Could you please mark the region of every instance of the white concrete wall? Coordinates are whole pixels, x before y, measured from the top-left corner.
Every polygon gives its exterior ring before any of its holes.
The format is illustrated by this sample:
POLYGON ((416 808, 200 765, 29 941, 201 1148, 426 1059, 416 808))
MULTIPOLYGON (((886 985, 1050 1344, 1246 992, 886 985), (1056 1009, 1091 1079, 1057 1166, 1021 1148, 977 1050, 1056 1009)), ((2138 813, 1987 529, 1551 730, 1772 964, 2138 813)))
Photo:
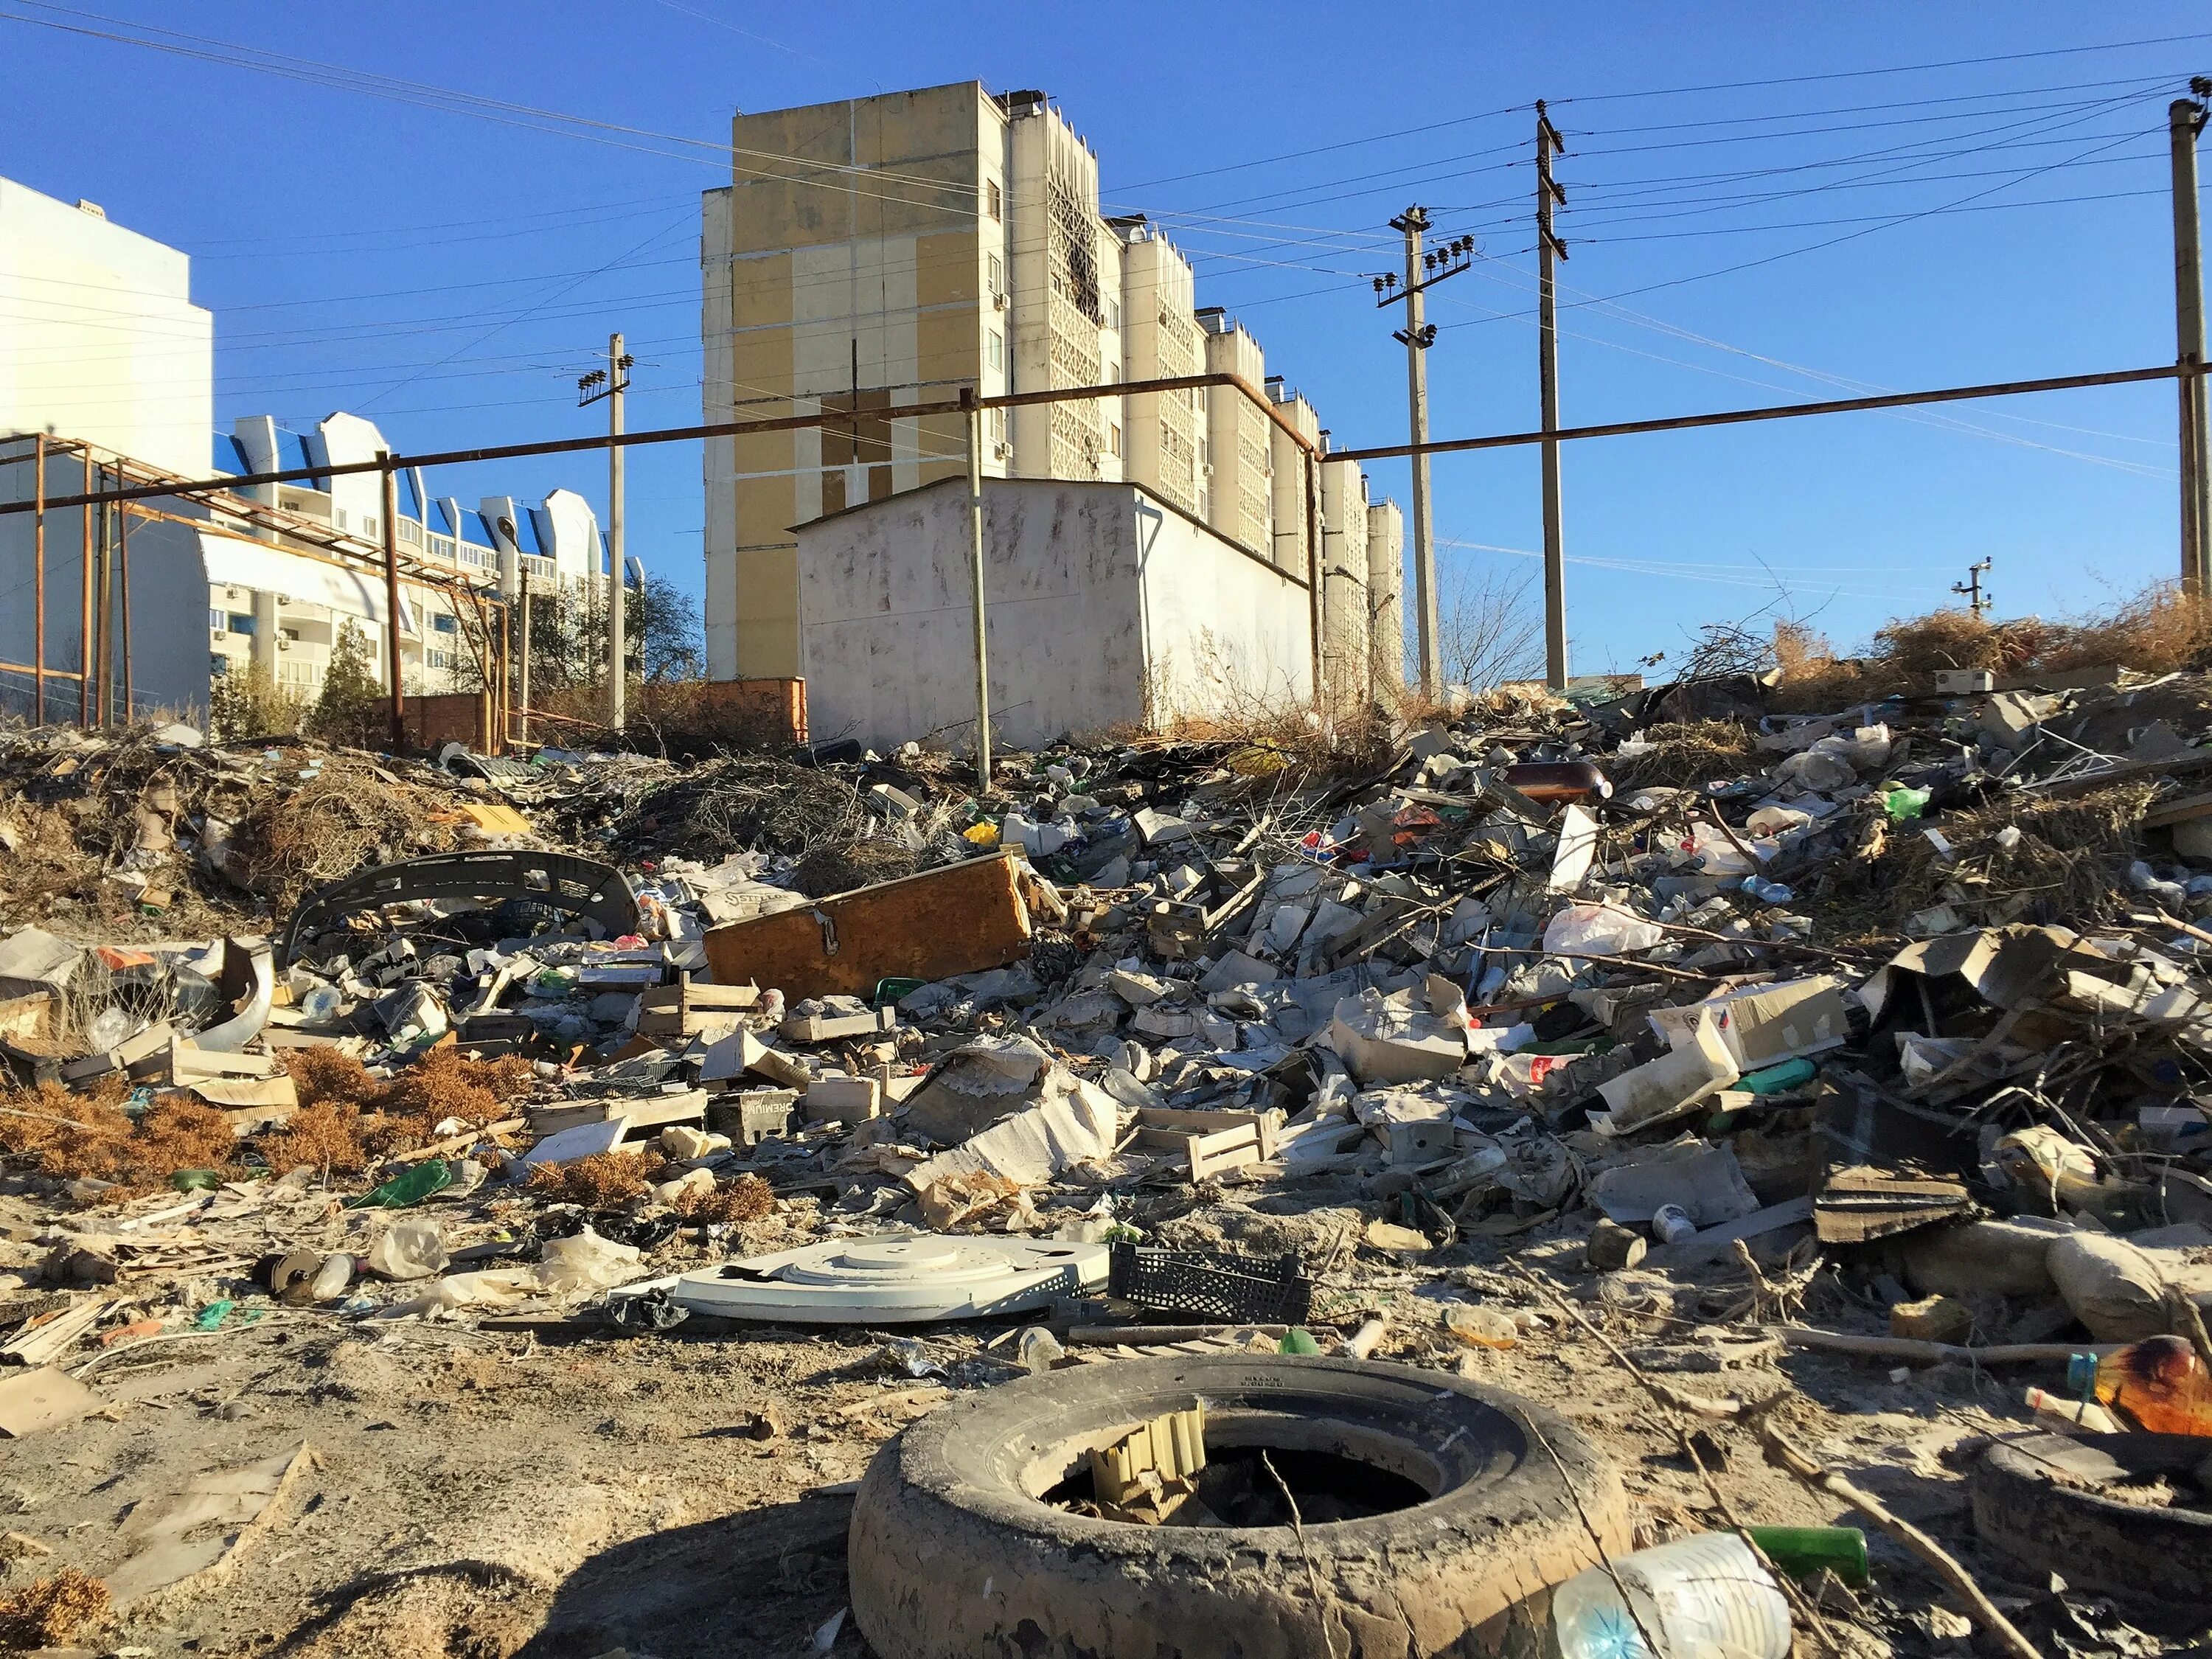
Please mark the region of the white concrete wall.
POLYGON ((1394 500, 1370 504, 1368 511, 1366 556, 1370 661, 1377 691, 1385 695, 1402 690, 1405 683, 1403 519, 1394 500))
MULTIPOLYGON (((1024 746, 1175 713, 1227 710, 1232 699, 1304 701, 1310 693, 1305 589, 1131 485, 994 479, 985 484, 986 578, 993 725, 997 740, 1024 746)), ((972 742, 975 699, 966 490, 956 480, 799 527, 802 664, 817 740, 853 735, 878 748, 933 736, 958 745, 972 742)))
POLYGON ((212 322, 209 312, 190 304, 187 256, 81 208, 0 179, 0 310, 9 319, 0 328, 0 434, 42 432, 82 441, 170 472, 198 478, 208 471, 212 427, 212 322))
POLYGON ((1364 476, 1355 461, 1324 459, 1320 467, 1324 671, 1326 688, 1340 707, 1365 700, 1370 693, 1366 544, 1369 511, 1364 476))

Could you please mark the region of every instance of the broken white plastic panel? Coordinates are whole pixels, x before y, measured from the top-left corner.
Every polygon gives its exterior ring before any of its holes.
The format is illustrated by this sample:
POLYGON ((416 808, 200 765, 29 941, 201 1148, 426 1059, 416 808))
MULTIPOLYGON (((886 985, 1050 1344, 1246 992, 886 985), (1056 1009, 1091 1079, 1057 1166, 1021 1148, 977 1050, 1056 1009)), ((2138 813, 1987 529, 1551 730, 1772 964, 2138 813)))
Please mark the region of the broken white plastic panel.
POLYGON ((913 1233, 830 1242, 769 1255, 744 1259, 666 1281, 672 1301, 696 1313, 726 1317, 821 1324, 929 1322, 1024 1311, 1103 1285, 1108 1277, 1108 1247, 1102 1243, 913 1233))

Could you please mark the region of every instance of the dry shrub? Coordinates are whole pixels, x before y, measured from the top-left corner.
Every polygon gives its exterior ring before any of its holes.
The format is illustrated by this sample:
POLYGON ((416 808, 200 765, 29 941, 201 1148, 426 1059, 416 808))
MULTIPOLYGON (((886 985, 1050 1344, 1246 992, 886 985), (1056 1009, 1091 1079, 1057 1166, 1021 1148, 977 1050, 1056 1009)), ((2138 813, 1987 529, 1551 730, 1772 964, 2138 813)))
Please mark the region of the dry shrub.
POLYGON ((432 1122, 451 1116, 478 1125, 499 1117, 503 1104, 528 1092, 535 1076, 529 1061, 510 1055, 489 1061, 471 1059, 453 1046, 434 1048, 396 1078, 375 1100, 380 1109, 397 1116, 422 1116, 432 1122))
POLYGON ((645 1194, 649 1176, 659 1167, 659 1154, 609 1152, 573 1160, 556 1165, 532 1165, 526 1184, 528 1191, 550 1201, 577 1204, 591 1209, 611 1208, 645 1194))
POLYGON ((41 1113, 69 1122, 0 1115, 0 1150, 27 1158, 39 1173, 58 1179, 89 1178, 112 1183, 119 1190, 105 1195, 109 1200, 142 1195, 161 1188, 175 1170, 210 1168, 234 1176, 244 1173, 238 1166, 239 1142, 226 1115, 185 1093, 171 1093, 158 1097, 136 1123, 120 1108, 128 1089, 120 1079, 109 1079, 95 1093, 76 1097, 48 1084, 34 1092, 11 1097, 7 1103, 19 1110, 41 1113))
POLYGON ((1686 787, 1722 778, 1732 778, 1759 768, 1765 759, 1755 750, 1752 731, 1738 722, 1717 720, 1654 725, 1641 735, 1654 746, 1650 752, 1613 763, 1613 779, 1617 793, 1651 786, 1686 787))
POLYGON ((2203 666, 2212 655, 2212 607, 2163 584, 2126 601, 2107 614, 2055 629, 2038 653, 2034 666, 2055 672, 2118 665, 2153 674, 2203 666))
POLYGON ((672 1208, 683 1221, 692 1224, 733 1224, 757 1219, 769 1212, 774 1203, 773 1189, 757 1175, 741 1173, 733 1182, 705 1193, 684 1194, 672 1208))
POLYGON ((369 1075, 358 1059, 335 1047, 312 1047, 288 1051, 284 1057, 285 1066, 294 1081, 302 1108, 329 1104, 362 1108, 374 1099, 385 1085, 369 1075))
POLYGON ((112 1607, 109 1590, 103 1582, 73 1566, 64 1566, 52 1576, 39 1579, 0 1598, 0 1648, 27 1650, 58 1646, 69 1642, 80 1630, 105 1618, 112 1607))
POLYGON ((271 1170, 284 1171, 304 1164, 335 1176, 364 1174, 371 1162, 363 1131, 382 1130, 387 1122, 381 1114, 365 1114, 351 1108, 329 1103, 304 1106, 262 1144, 264 1158, 271 1170))

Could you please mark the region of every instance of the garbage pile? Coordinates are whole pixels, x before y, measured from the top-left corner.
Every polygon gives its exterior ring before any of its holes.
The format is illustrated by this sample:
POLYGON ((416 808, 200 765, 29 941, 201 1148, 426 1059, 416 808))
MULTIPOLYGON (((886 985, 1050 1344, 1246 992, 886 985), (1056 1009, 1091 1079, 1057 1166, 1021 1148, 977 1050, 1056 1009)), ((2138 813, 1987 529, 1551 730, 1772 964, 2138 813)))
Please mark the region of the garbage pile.
MULTIPOLYGON (((1757 679, 1698 681, 1594 704, 1504 695, 1413 730, 1374 766, 1328 774, 1262 742, 1063 747, 1007 760, 983 794, 945 757, 720 760, 686 770, 630 757, 397 763, 301 745, 244 755, 149 738, 118 750, 33 732, 1 749, 15 835, 74 812, 91 851, 155 886, 189 859, 273 902, 267 932, 185 950, 88 949, 28 927, 0 942, 0 1145, 16 1187, 55 1206, 32 1261, 0 1277, 0 1355, 47 1366, 115 1329, 161 1330, 265 1300, 363 1322, 561 1317, 631 1334, 757 1322, 890 1327, 1024 1316, 1026 1370, 1066 1362, 1071 1329, 1229 1333, 1269 1346, 1458 1367, 1566 1320, 1650 1317, 1737 1332, 1782 1397, 1784 1360, 2052 1368, 2013 1408, 2048 1433, 2130 1428, 2133 1386, 2097 1348, 2150 1341, 2134 1370, 2207 1395, 2212 1290, 2212 699, 2202 678, 2114 673, 1999 690, 1983 676, 1824 714, 1770 714, 1757 679), (374 787, 387 807, 355 820, 337 805, 374 787), (1539 1265, 1541 1295, 1504 1271, 1539 1265)), ((1587 1583, 1573 1619, 1597 1620, 1619 1585, 1587 1583)))

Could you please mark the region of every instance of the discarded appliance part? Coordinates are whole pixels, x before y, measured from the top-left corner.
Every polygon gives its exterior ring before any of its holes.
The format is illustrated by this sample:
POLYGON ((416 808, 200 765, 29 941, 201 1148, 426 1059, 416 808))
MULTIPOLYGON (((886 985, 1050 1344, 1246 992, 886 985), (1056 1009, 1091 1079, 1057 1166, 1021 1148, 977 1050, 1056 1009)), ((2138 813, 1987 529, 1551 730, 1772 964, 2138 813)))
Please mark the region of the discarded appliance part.
POLYGON ((233 1012, 228 1018, 201 1029, 194 1036, 195 1046, 204 1051, 236 1054, 261 1032, 267 1024, 273 1001, 274 974, 271 948, 264 942, 248 945, 235 939, 225 938, 222 963, 217 980, 218 991, 233 1012))
POLYGON ((1002 966, 1028 956, 1033 926, 1024 891, 1026 868, 1016 854, 1002 854, 956 864, 821 899, 812 904, 726 923, 705 933, 704 946, 715 979, 721 983, 774 985, 793 1000, 834 994, 869 995, 884 979, 896 976, 934 981, 1002 966))
POLYGON ((335 927, 347 917, 366 909, 411 900, 518 898, 597 922, 611 939, 634 933, 639 921, 636 901, 628 879, 611 866, 572 855, 526 849, 503 849, 436 854, 377 867, 315 891, 295 910, 279 952, 277 966, 292 962, 300 942, 335 927))
POLYGON ((1437 1655, 1490 1654, 1541 1640, 1546 1590, 1628 1544, 1627 1506, 1617 1475, 1583 1433, 1560 1416, 1510 1394, 1417 1368, 1312 1357, 1210 1353, 1054 1371, 955 1396, 878 1450, 856 1497, 848 1547, 855 1621, 880 1659, 961 1659, 981 1652, 1176 1654, 1186 1659, 1292 1659, 1373 1650, 1358 1632, 1388 1629, 1406 1650, 1437 1655), (1061 1507, 1090 1482, 1091 1448, 1203 1399, 1208 1465, 1258 1464, 1255 1490, 1272 1494, 1269 1469, 1296 1498, 1304 1524, 1153 1527, 1109 1521, 1061 1507), (1348 1494, 1366 1514, 1314 1525, 1348 1494), (1378 1496, 1403 1504, 1374 1513, 1378 1496))
POLYGON ((2178 1614, 2212 1613, 2212 1510, 2184 1505, 2203 1501, 2199 1484, 2208 1443, 2204 1437, 2130 1432, 2112 1435, 2043 1433, 2016 1440, 1994 1442, 1971 1471, 1969 1484, 1975 1529, 1983 1541, 2035 1571, 2060 1573, 2070 1587, 2112 1596, 2124 1604, 2178 1614), (2168 1505, 2101 1496, 2096 1486, 2142 1488, 2160 1481, 2172 1482, 2193 1494, 2168 1505))
POLYGON ((1054 1300, 1100 1287, 1108 1277, 1106 1246, 1061 1241, 893 1233, 834 1242, 738 1261, 614 1292, 617 1297, 665 1286, 673 1303, 699 1315, 816 1324, 909 1323, 993 1316, 1043 1308, 1054 1300))
POLYGON ((1593 795, 1601 799, 1610 799, 1613 786, 1599 768, 1589 761, 1525 763, 1505 766, 1497 775, 1497 780, 1534 801, 1543 802, 1579 799, 1593 795))
POLYGON ((1297 1255, 1290 1254, 1273 1261, 1223 1252, 1170 1250, 1121 1241, 1111 1244, 1109 1294, 1146 1308, 1182 1316, 1197 1322, 1303 1323, 1310 1310, 1313 1287, 1297 1255))

